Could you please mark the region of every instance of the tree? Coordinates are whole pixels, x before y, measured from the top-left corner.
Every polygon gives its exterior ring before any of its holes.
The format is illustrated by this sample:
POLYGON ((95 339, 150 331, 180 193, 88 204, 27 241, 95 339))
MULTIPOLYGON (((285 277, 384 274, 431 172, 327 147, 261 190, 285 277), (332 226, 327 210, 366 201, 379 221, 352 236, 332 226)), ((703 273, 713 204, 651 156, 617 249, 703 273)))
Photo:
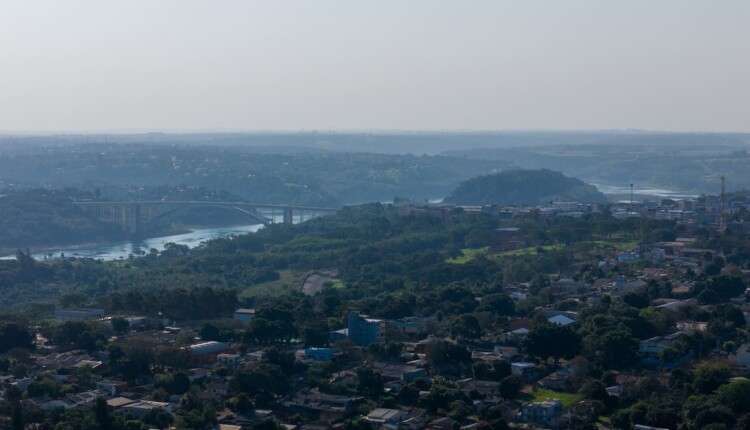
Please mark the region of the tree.
POLYGON ((282 370, 278 365, 267 363, 261 363, 251 369, 237 371, 230 384, 234 390, 247 393, 251 396, 255 396, 257 401, 257 395, 279 395, 285 393, 290 388, 287 379, 282 370))
POLYGON ((742 414, 750 412, 750 381, 748 380, 742 379, 720 386, 717 391, 717 398, 721 404, 731 408, 735 414, 742 414))
POLYGON ((518 395, 519 391, 523 384, 521 379, 518 376, 512 375, 502 379, 500 383, 500 393, 503 398, 509 400, 515 399, 518 395))
POLYGON ((481 330, 478 320, 472 314, 463 314, 454 320, 451 326, 451 334, 455 337, 461 337, 474 339, 480 336, 481 330))
POLYGON ((142 417, 142 421, 147 424, 153 425, 159 429, 163 429, 167 428, 174 418, 171 413, 160 407, 150 409, 144 413, 142 417))
POLYGON ((526 341, 527 350, 530 354, 535 355, 546 361, 549 357, 553 357, 556 366, 560 358, 571 358, 579 353, 581 346, 581 337, 569 326, 564 326, 557 324, 545 323, 534 326, 528 334, 526 341))
POLYGON ((229 402, 232 410, 238 413, 243 414, 253 409, 253 405, 249 397, 244 393, 240 393, 232 399, 231 398, 229 402))
POLYGON ((585 347, 587 358, 595 363, 603 369, 620 369, 630 367, 637 361, 639 344, 637 339, 634 338, 631 330, 622 323, 610 326, 606 316, 598 315, 593 318, 599 320, 602 326, 587 334, 583 339, 585 347))
POLYGON ((479 308, 480 311, 487 311, 499 316, 511 316, 515 315, 515 303, 507 294, 491 294, 482 298, 480 307, 479 308))
POLYGON ((358 382, 357 391, 361 393, 376 399, 383 395, 384 383, 381 374, 373 371, 372 367, 361 367, 357 369, 358 382))
POLYGON ((694 372, 693 383, 693 388, 697 393, 709 394, 724 384, 727 383, 732 374, 731 369, 727 363, 722 361, 706 361, 697 365, 694 372))
POLYGON ((25 327, 13 322, 8 322, 0 325, 0 353, 5 353, 14 348, 19 348, 32 349, 34 345, 34 337, 25 327))
POLYGON ((112 419, 107 408, 107 402, 103 397, 99 397, 96 401, 95 410, 95 414, 96 420, 99 426, 99 430, 111 430, 113 427, 112 419))
POLYGON ((15 402, 12 407, 11 417, 12 423, 12 430, 24 430, 25 426, 24 423, 23 410, 21 405, 19 402, 15 402))
POLYGON ((120 317, 115 317, 111 319, 112 331, 116 334, 123 334, 127 332, 130 328, 130 324, 127 319, 120 317))

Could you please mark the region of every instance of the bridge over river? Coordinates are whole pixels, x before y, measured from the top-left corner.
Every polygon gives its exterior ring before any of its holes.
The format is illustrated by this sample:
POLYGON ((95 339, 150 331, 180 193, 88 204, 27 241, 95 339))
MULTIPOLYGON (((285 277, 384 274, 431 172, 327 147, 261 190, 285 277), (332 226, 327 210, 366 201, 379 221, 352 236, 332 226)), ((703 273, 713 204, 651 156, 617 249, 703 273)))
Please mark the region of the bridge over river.
POLYGON ((281 215, 284 223, 293 223, 296 218, 300 221, 335 213, 339 208, 276 204, 262 204, 246 202, 206 201, 176 201, 157 200, 153 201, 74 201, 73 203, 102 221, 119 224, 123 229, 135 237, 140 237, 146 229, 160 220, 180 212, 199 207, 218 207, 238 211, 258 222, 266 225, 272 223, 275 215, 281 215))

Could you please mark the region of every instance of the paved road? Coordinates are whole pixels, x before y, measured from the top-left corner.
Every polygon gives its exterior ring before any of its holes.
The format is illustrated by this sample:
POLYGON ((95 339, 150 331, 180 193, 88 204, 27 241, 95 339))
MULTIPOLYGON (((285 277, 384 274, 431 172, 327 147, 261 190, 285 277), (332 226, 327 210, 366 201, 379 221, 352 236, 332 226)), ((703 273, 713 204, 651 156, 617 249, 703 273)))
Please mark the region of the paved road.
POLYGON ((322 291, 324 284, 328 282, 332 282, 337 273, 333 271, 323 271, 319 272, 316 272, 309 275, 304 279, 302 287, 302 292, 306 295, 314 295, 322 291))

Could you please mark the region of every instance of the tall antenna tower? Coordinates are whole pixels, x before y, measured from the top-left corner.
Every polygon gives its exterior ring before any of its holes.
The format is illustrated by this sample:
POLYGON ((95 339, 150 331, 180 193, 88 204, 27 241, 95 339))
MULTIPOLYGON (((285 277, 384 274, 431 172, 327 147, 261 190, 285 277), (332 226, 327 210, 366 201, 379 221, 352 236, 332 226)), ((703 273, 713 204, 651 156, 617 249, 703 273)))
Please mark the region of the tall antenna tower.
POLYGON ((630 209, 629 207, 630 214, 628 215, 632 216, 633 214, 633 185, 631 182, 630 187, 630 209))
POLYGON ((725 177, 723 174, 721 177, 721 189, 720 202, 719 225, 719 229, 723 232, 726 228, 726 218, 725 209, 726 205, 725 182, 725 177))

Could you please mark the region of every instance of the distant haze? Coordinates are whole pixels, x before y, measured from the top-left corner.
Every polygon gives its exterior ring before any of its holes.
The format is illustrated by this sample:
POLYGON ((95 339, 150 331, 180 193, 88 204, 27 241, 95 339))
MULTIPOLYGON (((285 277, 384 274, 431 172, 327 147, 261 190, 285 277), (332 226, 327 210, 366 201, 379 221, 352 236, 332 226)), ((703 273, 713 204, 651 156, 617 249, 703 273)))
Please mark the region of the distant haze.
POLYGON ((4 0, 0 6, 0 132, 97 131, 359 130, 406 129, 414 130, 585 129, 637 128, 676 131, 750 131, 750 2, 746 0, 632 0, 504 1, 380 0, 376 1, 126 0, 4 0))

